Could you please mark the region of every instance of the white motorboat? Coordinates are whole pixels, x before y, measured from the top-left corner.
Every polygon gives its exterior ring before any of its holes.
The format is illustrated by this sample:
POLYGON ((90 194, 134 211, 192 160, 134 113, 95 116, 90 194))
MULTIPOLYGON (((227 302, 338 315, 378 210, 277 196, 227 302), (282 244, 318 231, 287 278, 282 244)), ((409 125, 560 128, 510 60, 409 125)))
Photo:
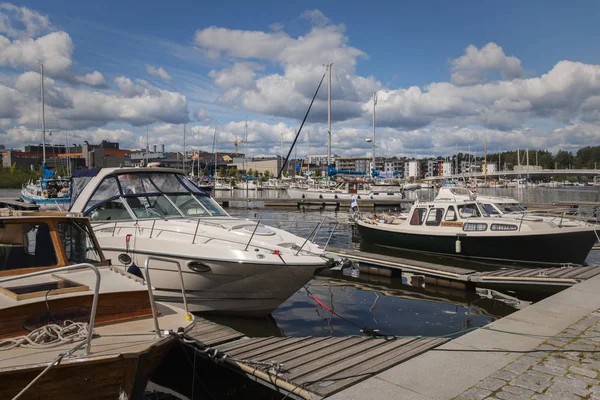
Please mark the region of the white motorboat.
POLYGON ((467 188, 462 187, 448 188, 443 187, 439 191, 435 200, 444 200, 459 201, 476 200, 480 202, 485 211, 491 216, 500 216, 504 218, 535 220, 541 220, 561 226, 584 226, 588 225, 586 221, 582 219, 576 219, 573 215, 565 216, 563 212, 556 214, 548 214, 532 213, 522 204, 514 198, 502 196, 485 196, 479 195, 467 188))
POLYGON ((356 224, 364 245, 385 249, 389 248, 450 255, 468 258, 523 264, 556 265, 573 264, 583 264, 598 236, 593 226, 560 226, 540 218, 508 218, 491 216, 478 201, 471 200, 440 199, 432 202, 416 202, 412 207, 407 219, 387 222, 375 219, 357 219, 356 224))
POLYGON ((335 200, 339 199, 346 200, 355 199, 389 200, 400 199, 404 198, 403 187, 397 184, 374 183, 350 180, 344 180, 331 189, 315 188, 295 188, 287 187, 288 196, 293 199, 312 199, 335 200))
MULTIPOLYGON (((326 263, 322 249, 312 242, 280 229, 267 226, 255 221, 231 217, 207 194, 199 189, 186 178, 182 171, 162 168, 106 168, 95 172, 83 171, 91 176, 73 176, 73 201, 71 210, 89 216, 100 243, 113 264, 127 268, 130 257, 136 266, 142 266, 149 256, 160 256, 181 263, 191 311, 214 312, 241 315, 267 315, 312 278, 316 272, 325 267, 326 263)), ((174 262, 156 262, 152 269, 152 281, 157 290, 157 300, 181 302, 180 279, 174 262)))

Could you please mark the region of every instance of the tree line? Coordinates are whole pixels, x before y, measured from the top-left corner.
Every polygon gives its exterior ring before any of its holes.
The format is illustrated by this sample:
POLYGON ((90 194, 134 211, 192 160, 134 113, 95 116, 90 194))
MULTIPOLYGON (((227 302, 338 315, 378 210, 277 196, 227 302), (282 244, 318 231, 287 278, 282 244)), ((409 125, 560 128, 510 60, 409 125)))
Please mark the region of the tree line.
MULTIPOLYGON (((578 150, 574 155, 571 151, 560 150, 554 155, 550 152, 546 150, 528 150, 529 165, 537 165, 545 169, 589 169, 600 168, 600 146, 588 146, 578 150)), ((518 165, 527 165, 527 150, 521 150, 519 151, 509 151, 498 153, 487 154, 487 164, 496 163, 500 160, 502 170, 506 166, 509 170, 518 165)), ((459 153, 450 157, 453 161, 457 156, 459 161, 468 160, 469 154, 459 153)), ((482 161, 484 157, 476 157, 475 160, 482 161)))

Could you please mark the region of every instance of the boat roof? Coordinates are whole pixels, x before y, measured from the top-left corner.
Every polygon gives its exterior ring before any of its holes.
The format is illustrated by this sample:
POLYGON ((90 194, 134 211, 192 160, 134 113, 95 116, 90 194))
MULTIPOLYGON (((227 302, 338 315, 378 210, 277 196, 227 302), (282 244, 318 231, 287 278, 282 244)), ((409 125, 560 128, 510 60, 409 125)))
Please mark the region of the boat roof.
POLYGON ((76 171, 73 175, 73 181, 71 185, 71 197, 72 201, 70 209, 75 212, 83 212, 88 200, 93 194, 96 189, 106 177, 126 174, 149 173, 169 173, 186 176, 182 169, 158 167, 115 167, 113 168, 99 168, 91 170, 76 171))

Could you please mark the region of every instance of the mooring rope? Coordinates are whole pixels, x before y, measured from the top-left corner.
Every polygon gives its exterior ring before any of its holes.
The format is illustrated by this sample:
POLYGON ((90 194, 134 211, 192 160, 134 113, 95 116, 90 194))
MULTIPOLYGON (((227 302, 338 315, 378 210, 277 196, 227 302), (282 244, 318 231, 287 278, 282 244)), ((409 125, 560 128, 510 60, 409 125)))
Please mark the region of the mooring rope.
POLYGON ((17 347, 32 348, 51 348, 66 344, 85 340, 88 336, 89 332, 87 323, 66 320, 63 325, 55 324, 49 324, 36 329, 32 331, 28 334, 17 337, 4 339, 0 339, 0 351, 5 350, 9 350, 17 347))

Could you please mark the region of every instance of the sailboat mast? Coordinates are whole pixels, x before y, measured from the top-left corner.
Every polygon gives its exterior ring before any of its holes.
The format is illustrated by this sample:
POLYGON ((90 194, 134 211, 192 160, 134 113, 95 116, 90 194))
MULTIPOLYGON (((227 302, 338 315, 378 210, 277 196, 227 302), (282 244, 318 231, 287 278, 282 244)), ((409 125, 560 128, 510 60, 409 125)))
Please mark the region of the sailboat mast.
POLYGON ((326 179, 327 187, 329 187, 329 169, 331 162, 331 73, 332 63, 328 65, 328 151, 327 162, 326 179))
POLYGON ((372 148, 372 164, 373 162, 371 174, 373 178, 375 175, 376 165, 376 161, 375 148, 376 150, 375 141, 375 128, 376 112, 375 107, 376 109, 377 99, 377 92, 373 92, 373 127, 372 148))
POLYGON ((45 106, 44 91, 44 75, 43 64, 40 63, 41 75, 41 91, 42 113, 42 128, 43 150, 43 164, 47 163, 46 162, 46 149, 45 126, 45 109, 44 104, 45 106))
POLYGON ((183 126, 183 151, 184 155, 183 160, 183 168, 184 172, 185 172, 187 160, 186 143, 186 123, 184 123, 183 126))

